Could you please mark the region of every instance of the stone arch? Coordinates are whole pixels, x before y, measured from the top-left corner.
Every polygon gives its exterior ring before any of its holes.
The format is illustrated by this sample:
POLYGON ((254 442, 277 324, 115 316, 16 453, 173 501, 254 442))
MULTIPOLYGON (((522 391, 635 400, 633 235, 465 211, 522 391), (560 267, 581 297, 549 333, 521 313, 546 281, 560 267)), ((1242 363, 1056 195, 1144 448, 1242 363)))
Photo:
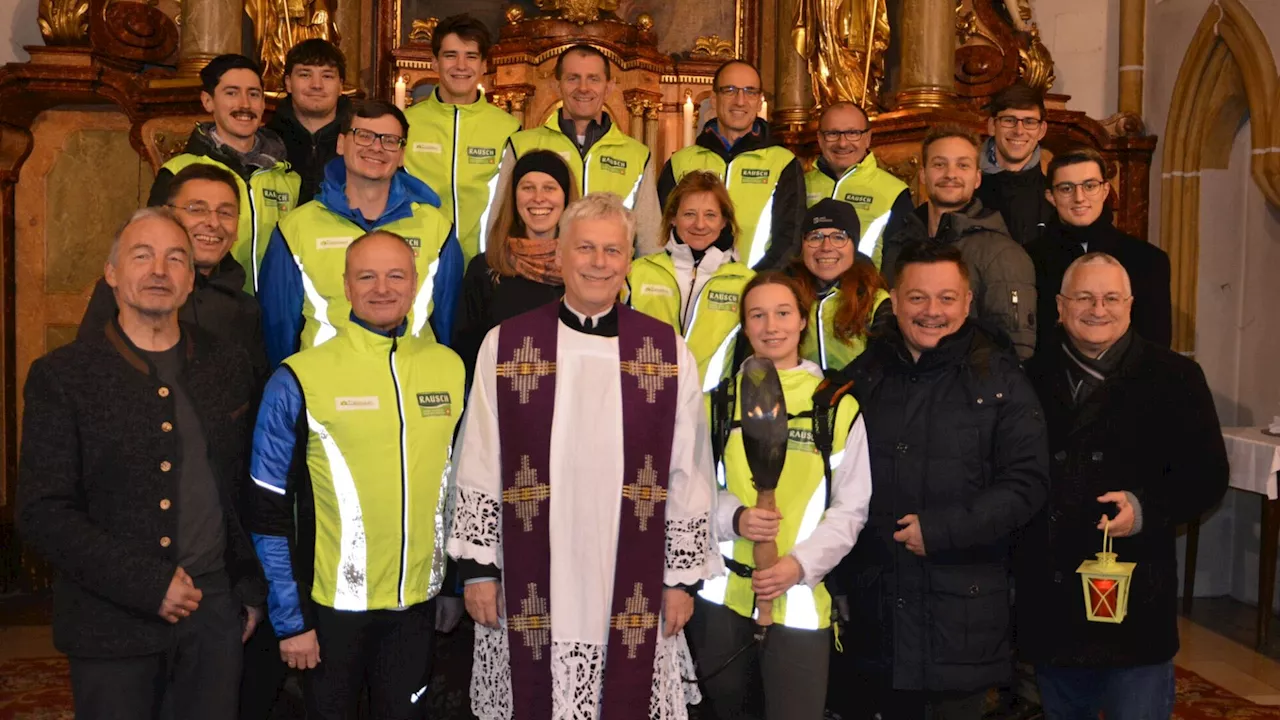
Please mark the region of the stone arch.
POLYGON ((1161 183, 1161 244, 1171 259, 1174 318, 1173 341, 1175 350, 1194 351, 1200 235, 1200 170, 1225 167, 1237 129, 1247 115, 1251 122, 1251 178, 1270 203, 1280 206, 1280 125, 1277 121, 1280 80, 1272 52, 1263 33, 1240 0, 1215 0, 1201 21, 1182 62, 1175 85, 1166 128, 1161 183))

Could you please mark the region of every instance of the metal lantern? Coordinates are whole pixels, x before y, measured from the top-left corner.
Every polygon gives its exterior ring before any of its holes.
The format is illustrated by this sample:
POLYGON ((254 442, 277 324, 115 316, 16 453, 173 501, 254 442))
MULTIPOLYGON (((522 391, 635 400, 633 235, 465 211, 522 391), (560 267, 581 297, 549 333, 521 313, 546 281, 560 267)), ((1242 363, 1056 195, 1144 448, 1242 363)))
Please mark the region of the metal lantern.
POLYGON ((1112 539, 1109 534, 1109 521, 1104 528, 1103 552, 1096 553, 1096 560, 1085 560, 1076 570, 1082 577, 1085 607, 1088 620, 1093 622, 1122 623, 1126 615, 1131 577, 1137 563, 1118 562, 1116 553, 1112 552, 1112 539))

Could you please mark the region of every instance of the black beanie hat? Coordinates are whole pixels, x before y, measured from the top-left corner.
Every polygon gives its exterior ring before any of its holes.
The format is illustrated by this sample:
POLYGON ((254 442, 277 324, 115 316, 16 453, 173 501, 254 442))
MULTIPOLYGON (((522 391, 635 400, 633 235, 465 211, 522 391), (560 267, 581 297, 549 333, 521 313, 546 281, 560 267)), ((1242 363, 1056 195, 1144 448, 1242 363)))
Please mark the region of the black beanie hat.
POLYGON ((847 203, 830 198, 824 198, 808 209, 803 226, 803 234, 807 235, 814 230, 829 229, 836 229, 844 231, 856 244, 861 234, 860 221, 853 206, 847 203))
POLYGON ((561 187, 567 203, 570 193, 572 180, 568 166, 557 153, 547 150, 536 150, 525 154, 517 160, 514 171, 512 185, 512 191, 513 195, 521 180, 525 175, 531 172, 542 172, 554 178, 561 187))

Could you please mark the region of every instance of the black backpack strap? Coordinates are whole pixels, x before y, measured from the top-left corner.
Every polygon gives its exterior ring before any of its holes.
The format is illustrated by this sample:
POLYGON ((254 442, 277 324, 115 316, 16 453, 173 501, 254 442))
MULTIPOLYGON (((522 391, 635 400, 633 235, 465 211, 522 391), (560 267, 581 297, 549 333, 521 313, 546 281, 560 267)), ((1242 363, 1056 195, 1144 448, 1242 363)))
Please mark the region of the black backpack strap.
POLYGON ((731 375, 712 390, 710 396, 711 418, 711 441, 713 457, 713 466, 716 470, 717 482, 720 475, 719 470, 723 464, 728 440, 733 426, 736 406, 736 375, 731 375))
POLYGON ((825 508, 830 506, 833 475, 831 460, 834 444, 834 428, 838 407, 842 398, 852 390, 853 381, 841 383, 826 378, 815 391, 812 400, 813 435, 815 446, 822 455, 826 485, 825 508))

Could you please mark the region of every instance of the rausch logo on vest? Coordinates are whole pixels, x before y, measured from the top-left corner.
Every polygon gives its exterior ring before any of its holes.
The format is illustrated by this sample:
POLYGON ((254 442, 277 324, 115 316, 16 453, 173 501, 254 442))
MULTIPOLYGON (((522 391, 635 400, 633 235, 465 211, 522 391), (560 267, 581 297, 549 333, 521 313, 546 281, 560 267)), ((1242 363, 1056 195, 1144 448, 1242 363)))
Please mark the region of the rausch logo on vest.
POLYGON ((811 430, 800 428, 788 428, 788 451, 813 452, 815 448, 813 437, 811 430))
POLYGON ((271 188, 263 188, 262 192, 265 199, 274 203, 282 210, 287 210, 290 199, 290 193, 275 190, 271 188))
POLYGON ((421 239, 416 237, 406 237, 404 239, 406 243, 412 248, 415 256, 417 256, 421 250, 422 244, 421 239))
POLYGON ((762 184, 768 184, 771 172, 767 169, 762 169, 742 168, 740 175, 741 181, 745 183, 762 184))
POLYGON ((850 193, 846 193, 844 197, 845 202, 852 204, 861 209, 869 209, 874 199, 868 195, 850 193))
POLYGON ((477 147, 468 146, 467 151, 468 160, 470 164, 495 164, 497 152, 495 148, 477 147))
POLYGON ((415 394, 422 417, 446 417, 452 415, 452 405, 450 392, 425 392, 415 394))
POLYGON ((600 161, 601 168, 606 171, 618 174, 625 174, 627 167, 627 162, 608 156, 601 156, 600 161))
POLYGON ((737 313, 739 297, 737 294, 720 291, 710 291, 708 294, 708 301, 709 305, 712 310, 720 310, 737 313))

